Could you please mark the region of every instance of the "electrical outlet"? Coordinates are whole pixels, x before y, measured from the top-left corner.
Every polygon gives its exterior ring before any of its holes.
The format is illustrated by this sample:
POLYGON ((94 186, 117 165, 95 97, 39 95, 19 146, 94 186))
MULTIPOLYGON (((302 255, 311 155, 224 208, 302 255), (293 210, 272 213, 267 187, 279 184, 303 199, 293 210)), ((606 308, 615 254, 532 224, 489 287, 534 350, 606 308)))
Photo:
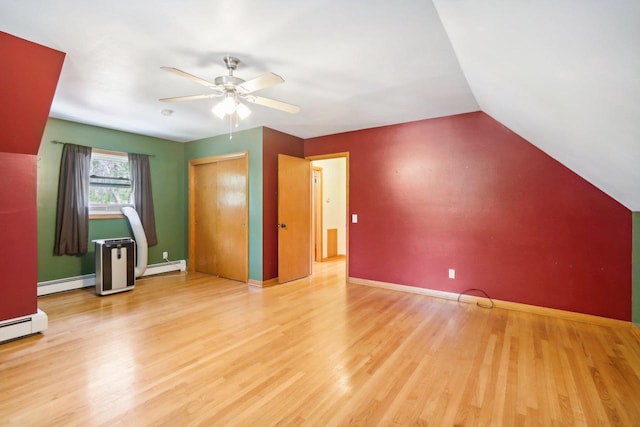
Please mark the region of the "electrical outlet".
POLYGON ((448 277, 451 279, 455 279, 455 269, 449 269, 448 272, 448 277))
POLYGON ((167 260, 168 258, 168 251, 163 251, 162 256, 163 260, 167 260))

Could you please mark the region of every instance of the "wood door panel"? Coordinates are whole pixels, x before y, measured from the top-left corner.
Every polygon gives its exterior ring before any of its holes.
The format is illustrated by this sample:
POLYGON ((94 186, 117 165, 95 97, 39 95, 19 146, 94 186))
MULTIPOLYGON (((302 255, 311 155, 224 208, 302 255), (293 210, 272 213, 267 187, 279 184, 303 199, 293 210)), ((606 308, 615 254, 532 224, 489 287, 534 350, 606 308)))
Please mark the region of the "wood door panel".
POLYGON ((196 271, 214 275, 218 274, 217 260, 216 239, 217 193, 216 189, 217 171, 217 163, 210 163, 197 166, 194 169, 194 185, 196 189, 194 193, 194 206, 195 230, 194 234, 195 266, 196 271))
POLYGON ((248 163, 246 152, 191 160, 189 166, 189 270, 215 275, 244 282, 248 281, 248 163))
POLYGON ((311 164, 309 160, 278 154, 278 216, 280 227, 278 233, 278 281, 282 283, 308 276, 311 272, 311 164))
POLYGON ((218 274, 222 277, 243 281, 247 281, 247 234, 246 230, 247 194, 247 175, 245 159, 233 159, 218 163, 217 190, 218 212, 216 218, 216 226, 218 237, 216 247, 216 251, 218 255, 218 274))
POLYGON ((338 228, 333 228, 331 229, 327 229, 327 258, 331 258, 338 255, 338 228))

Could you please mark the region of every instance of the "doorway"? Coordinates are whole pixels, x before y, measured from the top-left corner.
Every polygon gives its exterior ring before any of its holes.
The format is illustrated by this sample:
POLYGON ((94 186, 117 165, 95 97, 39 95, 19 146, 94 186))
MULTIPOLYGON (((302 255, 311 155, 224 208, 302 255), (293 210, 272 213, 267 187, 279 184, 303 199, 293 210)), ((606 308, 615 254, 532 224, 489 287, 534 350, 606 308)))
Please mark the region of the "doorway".
POLYGON ((248 282, 248 159, 247 152, 190 160, 189 168, 189 271, 196 271, 240 281, 248 282))
POLYGON ((314 196, 312 200, 312 209, 314 221, 313 232, 314 239, 313 254, 314 264, 331 260, 341 260, 346 263, 348 252, 348 159, 348 153, 337 153, 328 155, 308 157, 312 164, 315 173, 313 182, 314 190, 314 196))

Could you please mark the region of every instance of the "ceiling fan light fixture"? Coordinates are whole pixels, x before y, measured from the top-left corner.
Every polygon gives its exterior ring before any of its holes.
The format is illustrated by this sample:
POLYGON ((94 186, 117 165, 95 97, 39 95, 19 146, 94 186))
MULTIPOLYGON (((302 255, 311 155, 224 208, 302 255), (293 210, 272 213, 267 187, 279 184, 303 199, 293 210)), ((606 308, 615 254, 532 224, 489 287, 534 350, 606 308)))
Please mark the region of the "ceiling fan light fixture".
POLYGON ((223 106, 225 114, 232 115, 236 110, 236 104, 237 102, 234 95, 232 93, 228 93, 224 100, 220 102, 223 106))
POLYGON ((214 115, 221 119, 225 118, 226 113, 225 106, 223 101, 216 103, 216 105, 211 110, 214 115))
POLYGON ((240 120, 244 120, 245 119, 251 114, 251 110, 245 105, 239 102, 236 108, 236 112, 240 120))

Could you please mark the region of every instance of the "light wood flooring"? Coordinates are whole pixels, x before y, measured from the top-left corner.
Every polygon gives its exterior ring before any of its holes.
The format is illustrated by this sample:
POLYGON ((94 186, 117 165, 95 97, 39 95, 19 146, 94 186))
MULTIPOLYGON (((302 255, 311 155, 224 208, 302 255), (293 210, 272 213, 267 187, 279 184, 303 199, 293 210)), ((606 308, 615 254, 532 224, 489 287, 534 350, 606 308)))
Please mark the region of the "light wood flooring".
POLYGON ((90 288, 39 298, 39 305, 49 316, 49 329, 42 334, 0 345, 0 425, 28 426, 250 425, 255 426, 284 425, 508 425, 640 425, 640 340, 633 327, 600 326, 502 309, 484 309, 473 305, 383 289, 345 284, 344 263, 337 261, 315 264, 312 278, 263 289, 200 274, 175 273, 141 279, 133 291, 98 298, 90 288))

